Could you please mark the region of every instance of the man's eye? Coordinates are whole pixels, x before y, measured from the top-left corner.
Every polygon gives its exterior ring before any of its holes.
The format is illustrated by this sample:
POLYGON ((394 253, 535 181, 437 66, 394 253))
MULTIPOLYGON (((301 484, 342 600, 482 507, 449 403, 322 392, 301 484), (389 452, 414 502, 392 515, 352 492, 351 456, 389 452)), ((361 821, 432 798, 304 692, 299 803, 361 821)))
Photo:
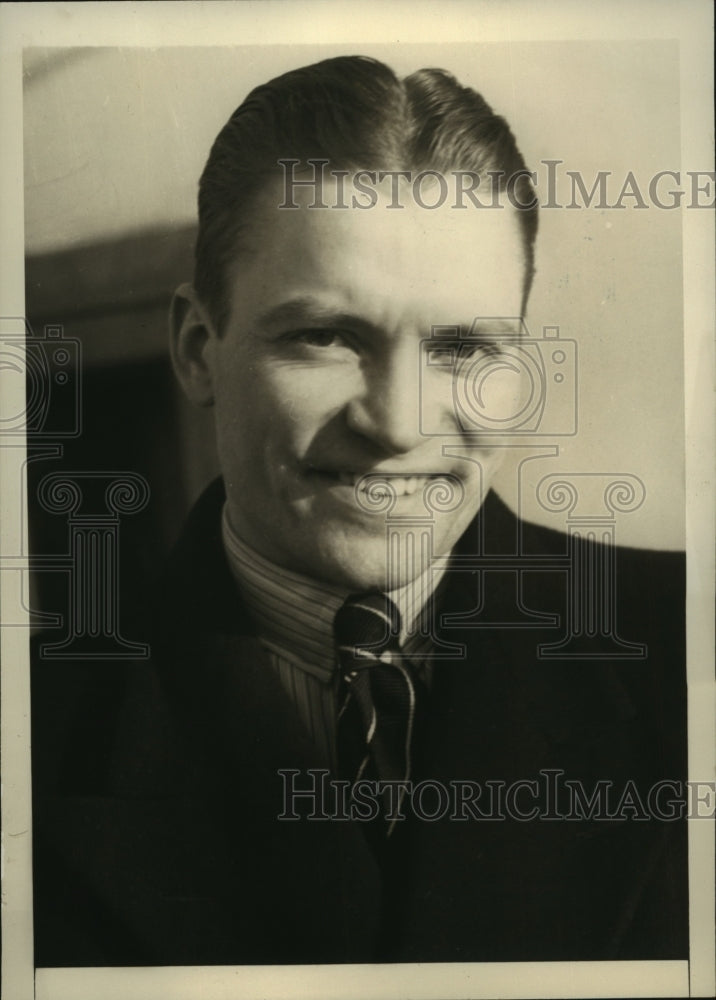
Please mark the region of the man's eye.
POLYGON ((292 339, 300 343, 319 348, 341 347, 345 347, 349 346, 345 335, 338 331, 330 329, 316 328, 314 329, 307 329, 298 331, 292 335, 292 339))
POLYGON ((477 340, 473 342, 467 341, 462 342, 459 354, 459 359, 467 359, 475 357, 479 355, 490 356, 494 356, 502 353, 502 348, 500 344, 492 341, 482 340, 477 340))
POLYGON ((430 347, 427 351, 427 363, 430 365, 451 365, 455 363, 457 359, 457 350, 448 346, 443 346, 439 347, 430 347))

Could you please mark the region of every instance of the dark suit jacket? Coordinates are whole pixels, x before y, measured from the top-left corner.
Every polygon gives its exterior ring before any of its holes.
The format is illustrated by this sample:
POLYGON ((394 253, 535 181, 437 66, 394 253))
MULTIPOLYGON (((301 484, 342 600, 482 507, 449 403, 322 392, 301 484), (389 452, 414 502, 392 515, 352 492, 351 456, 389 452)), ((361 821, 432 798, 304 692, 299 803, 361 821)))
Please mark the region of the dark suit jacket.
MULTIPOLYGON (((276 821, 283 807, 283 769, 325 768, 263 655, 247 612, 237 598, 220 539, 221 484, 214 484, 197 505, 165 575, 156 612, 152 662, 35 663, 33 673, 33 758, 35 801, 36 960, 39 965, 201 964, 638 959, 687 958, 686 825, 653 817, 605 819, 408 819, 400 828, 393 857, 381 869, 358 821, 276 821)), ((442 620, 441 637, 466 646, 466 657, 436 660, 417 779, 511 783, 558 771, 592 791, 598 781, 612 782, 612 805, 631 781, 644 797, 657 781, 686 779, 683 556, 621 549, 617 550, 618 626, 623 639, 647 644, 645 659, 620 658, 604 639, 604 659, 544 659, 537 645, 557 641, 564 630, 569 577, 562 570, 532 568, 518 578, 512 562, 504 571, 450 573, 442 609, 456 616, 510 620, 518 596, 522 615, 558 614, 557 627, 469 627, 442 620)), ((492 494, 461 542, 459 551, 532 555, 534 568, 567 553, 567 536, 522 523, 492 494)))

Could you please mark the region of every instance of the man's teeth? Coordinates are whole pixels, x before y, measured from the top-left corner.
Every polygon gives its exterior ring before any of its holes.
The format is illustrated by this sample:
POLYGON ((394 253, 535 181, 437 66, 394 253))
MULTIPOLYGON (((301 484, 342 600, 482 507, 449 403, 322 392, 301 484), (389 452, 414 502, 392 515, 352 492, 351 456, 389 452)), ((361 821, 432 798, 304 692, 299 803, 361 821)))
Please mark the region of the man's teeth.
POLYGON ((373 475, 357 475, 345 472, 339 472, 338 477, 340 484, 354 487, 360 483, 360 490, 365 491, 374 490, 378 493, 384 491, 386 481, 390 484, 389 489, 399 496, 404 495, 412 495, 432 477, 427 475, 403 477, 392 475, 381 476, 377 474, 373 475))

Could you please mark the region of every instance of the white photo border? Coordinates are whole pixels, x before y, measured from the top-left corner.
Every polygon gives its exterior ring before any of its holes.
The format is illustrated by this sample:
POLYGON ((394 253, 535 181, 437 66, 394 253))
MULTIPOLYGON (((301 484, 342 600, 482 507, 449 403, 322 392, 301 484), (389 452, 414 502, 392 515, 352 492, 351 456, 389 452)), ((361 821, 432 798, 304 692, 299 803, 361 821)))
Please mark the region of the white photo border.
MULTIPOLYGON (((22 50, 27 47, 224 45, 233 32, 246 44, 376 43, 381 41, 445 43, 475 41, 590 39, 678 39, 681 53, 682 162, 686 168, 709 170, 713 156, 713 12, 709 0, 607 0, 592 8, 565 0, 485 2, 396 2, 387 7, 370 0, 358 4, 270 0, 244 3, 4 3, 0 9, 0 87, 2 134, 0 316, 24 316, 22 113, 22 50)), ((251 995, 266 997, 468 997, 709 996, 714 994, 714 897, 713 822, 690 822, 690 962, 530 963, 454 966, 224 967, 141 969, 33 970, 29 694, 29 659, 24 629, 2 629, 3 897, 3 994, 12 1000, 80 998, 223 998, 251 995)), ((712 212, 683 212, 688 590, 689 768, 691 781, 713 775, 714 718, 713 649, 713 417, 710 376, 713 371, 714 287, 712 212)), ((7 605, 26 584, 25 574, 0 573, 0 607, 7 605)), ((10 463, 7 449, 0 448, 0 483, 18 458, 15 445, 10 463)), ((3 512, 21 499, 8 490, 2 497, 3 512)), ((0 552, 17 551, 8 538, 0 536, 0 552)), ((22 400, 9 403, 20 410, 22 400)))

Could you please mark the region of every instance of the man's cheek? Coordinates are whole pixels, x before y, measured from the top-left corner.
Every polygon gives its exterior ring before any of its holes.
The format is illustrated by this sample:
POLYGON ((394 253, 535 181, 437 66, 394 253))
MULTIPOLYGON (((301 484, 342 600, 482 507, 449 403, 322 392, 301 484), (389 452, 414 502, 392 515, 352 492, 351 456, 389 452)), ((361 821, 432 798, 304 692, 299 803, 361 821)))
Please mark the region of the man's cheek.
POLYGON ((266 381, 266 391, 297 419, 305 414, 307 417, 338 412, 360 389, 353 371, 346 371, 347 366, 301 366, 283 367, 273 371, 266 381))

